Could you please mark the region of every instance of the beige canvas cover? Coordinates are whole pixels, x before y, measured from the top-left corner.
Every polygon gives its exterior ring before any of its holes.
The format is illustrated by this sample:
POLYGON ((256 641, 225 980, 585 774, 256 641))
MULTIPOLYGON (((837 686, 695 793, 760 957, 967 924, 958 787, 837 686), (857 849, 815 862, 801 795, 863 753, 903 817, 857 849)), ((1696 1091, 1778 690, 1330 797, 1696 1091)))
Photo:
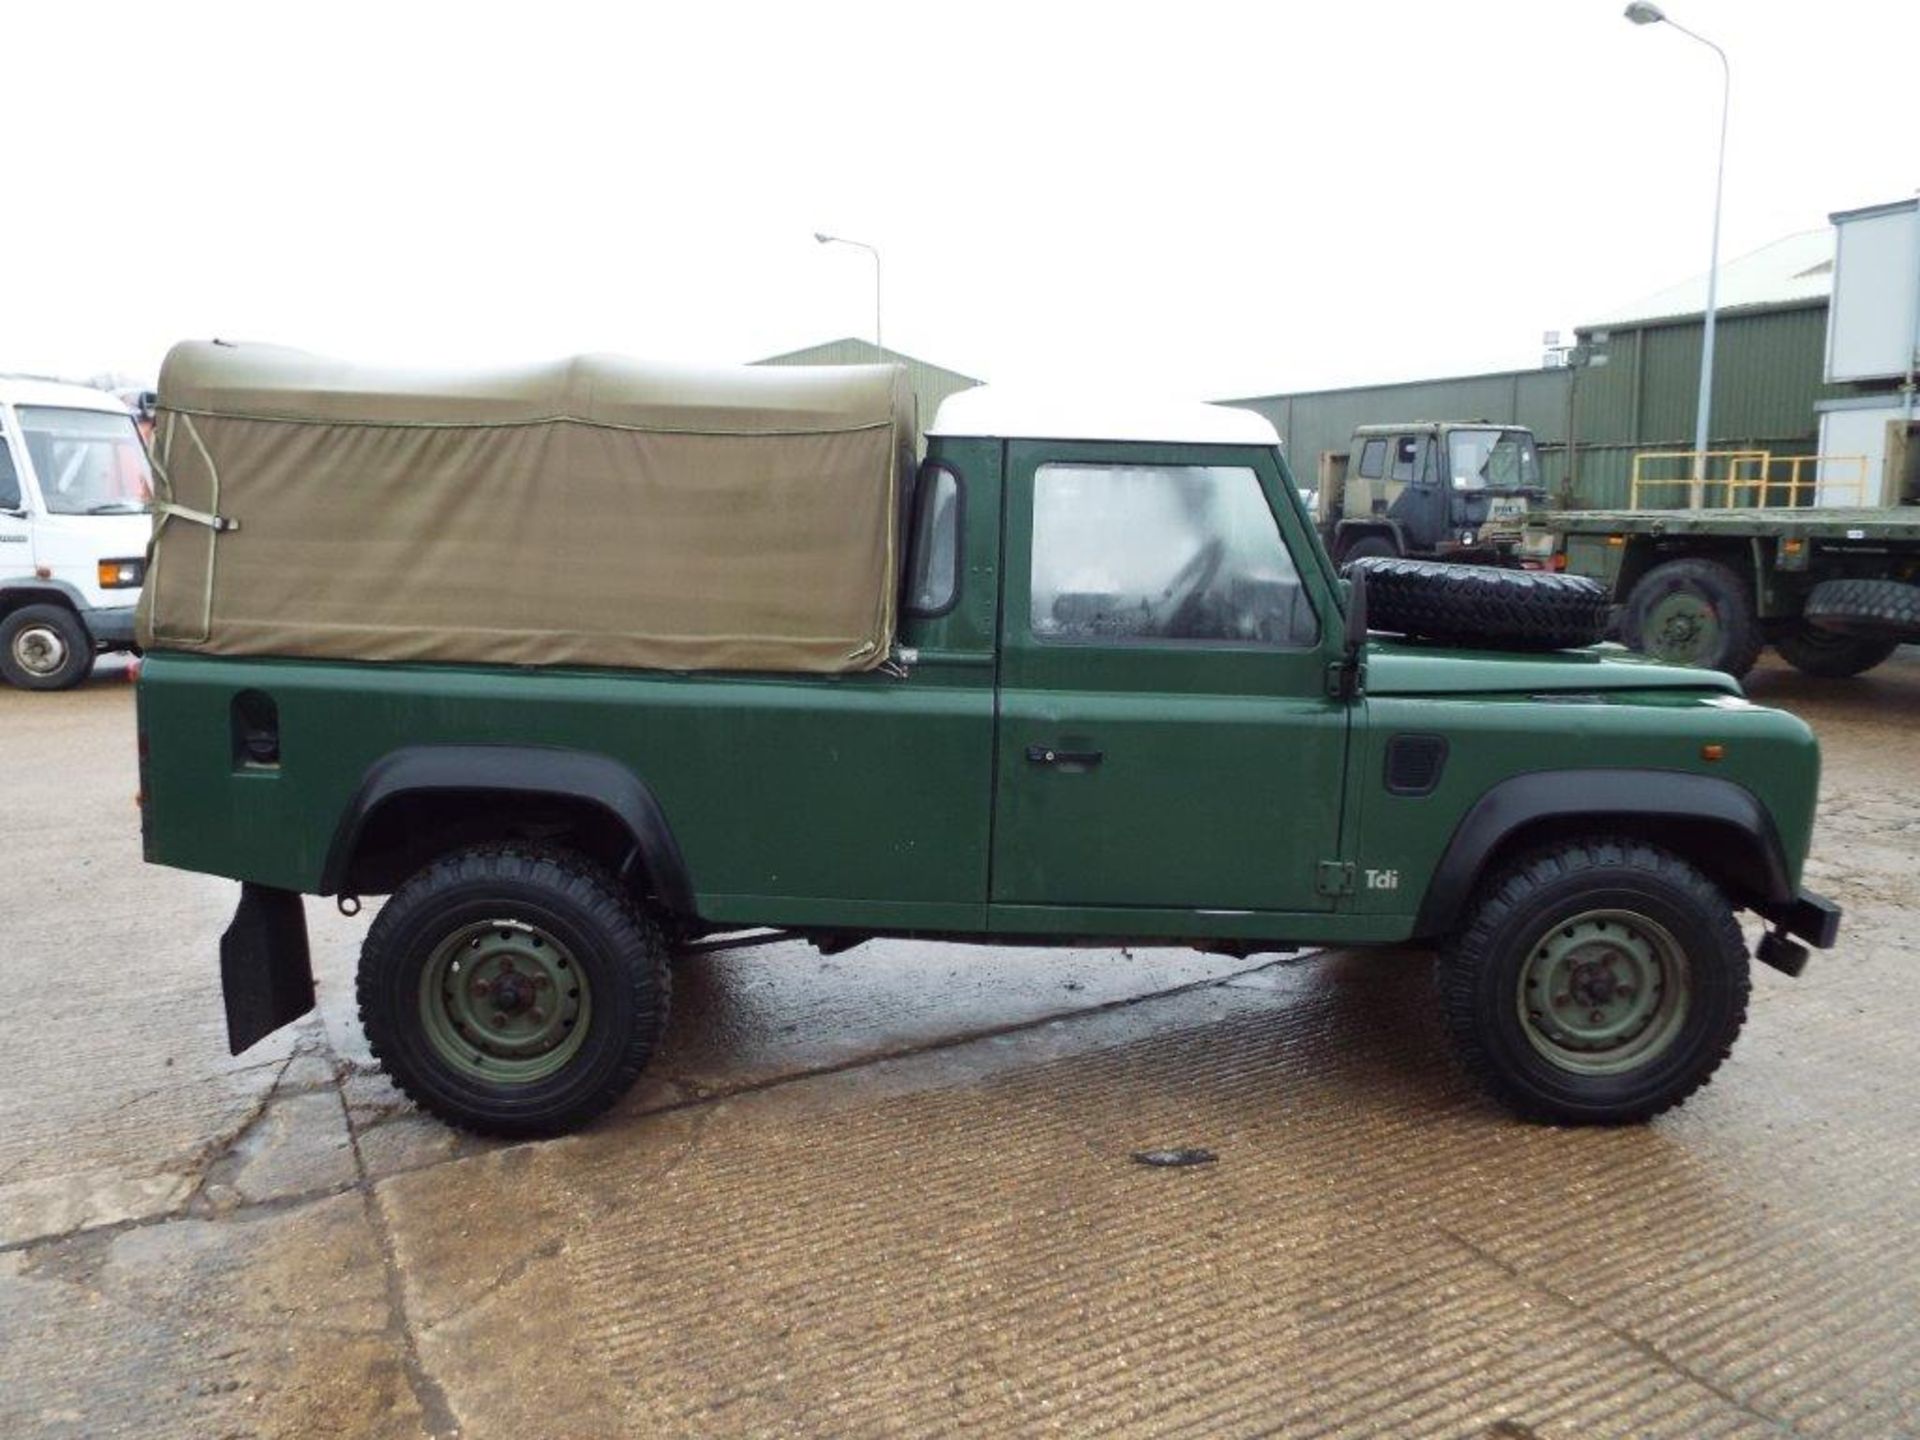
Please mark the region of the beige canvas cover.
POLYGON ((886 660, 894 633, 902 498, 912 464, 916 417, 903 366, 674 368, 597 355, 507 370, 446 373, 369 368, 275 347, 193 342, 175 346, 161 370, 155 438, 157 528, 138 623, 142 646, 209 653, 403 661, 830 672, 872 668, 886 660))

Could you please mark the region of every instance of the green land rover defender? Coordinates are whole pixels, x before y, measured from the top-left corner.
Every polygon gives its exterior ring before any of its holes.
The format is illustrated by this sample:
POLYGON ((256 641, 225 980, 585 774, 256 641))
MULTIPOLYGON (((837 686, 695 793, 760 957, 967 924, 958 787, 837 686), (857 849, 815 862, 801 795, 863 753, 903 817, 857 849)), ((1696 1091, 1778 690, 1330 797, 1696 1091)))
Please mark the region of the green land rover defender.
POLYGON ((1466 1070, 1522 1116, 1567 1123, 1643 1121, 1705 1084, 1741 1029, 1750 987, 1743 909, 1763 921, 1756 957, 1792 974, 1836 937, 1838 910, 1800 885, 1817 799, 1818 749, 1804 723, 1746 701, 1732 678, 1588 646, 1605 598, 1584 579, 1376 558, 1336 574, 1266 420, 1232 408, 1138 406, 1090 414, 977 389, 946 401, 919 450, 911 394, 894 366, 683 371, 601 357, 491 373, 390 373, 252 345, 185 344, 168 357, 158 395, 156 528, 140 619, 139 748, 146 858, 240 881, 238 912, 219 946, 231 1046, 240 1051, 315 1005, 302 896, 388 896, 359 957, 358 1003, 373 1050, 401 1088, 446 1122, 497 1135, 545 1135, 578 1126, 614 1102, 646 1065, 662 1032, 676 950, 783 931, 833 949, 888 935, 993 944, 1169 942, 1245 954, 1328 944, 1435 953, 1439 1006, 1466 1070))

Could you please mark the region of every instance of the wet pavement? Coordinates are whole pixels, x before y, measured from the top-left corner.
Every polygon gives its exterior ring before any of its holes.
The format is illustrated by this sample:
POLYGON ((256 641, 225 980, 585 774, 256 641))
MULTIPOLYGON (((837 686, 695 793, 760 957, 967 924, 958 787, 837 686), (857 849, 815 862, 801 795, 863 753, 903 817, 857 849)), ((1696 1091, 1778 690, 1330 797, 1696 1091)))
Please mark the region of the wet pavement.
POLYGON ((310 901, 322 1012, 236 1060, 225 1056, 214 949, 233 887, 138 864, 129 686, 109 678, 59 697, 0 690, 0 1041, 10 1062, 0 1094, 0 1436, 1096 1435, 1889 1436, 1920 1434, 1920 1132, 1908 935, 1919 905, 1920 662, 1906 656, 1859 682, 1825 684, 1767 668, 1749 693, 1804 713, 1822 734, 1828 770, 1810 883, 1848 907, 1844 940, 1796 982, 1758 967, 1749 1025, 1730 1062, 1688 1106, 1642 1130, 1578 1132, 1520 1126, 1475 1097, 1446 1064, 1421 956, 1330 953, 1265 964, 1177 951, 998 951, 881 943, 829 958, 789 944, 691 960, 678 975, 667 1053, 617 1112, 578 1138, 512 1147, 465 1140, 412 1111, 371 1067, 351 1011, 353 953, 366 924, 310 901), (1134 1152, 1186 1146, 1218 1157, 1190 1168, 1149 1168, 1134 1152))

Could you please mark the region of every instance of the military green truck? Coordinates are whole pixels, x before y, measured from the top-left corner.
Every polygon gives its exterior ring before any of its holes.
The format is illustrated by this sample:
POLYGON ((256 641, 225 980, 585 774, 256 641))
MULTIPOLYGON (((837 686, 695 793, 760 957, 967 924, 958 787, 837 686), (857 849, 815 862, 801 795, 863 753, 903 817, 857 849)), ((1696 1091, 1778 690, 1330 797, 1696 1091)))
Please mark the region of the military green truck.
POLYGON ((1322 454, 1316 490, 1323 533, 1336 562, 1372 557, 1438 558, 1456 563, 1512 565, 1527 513, 1545 501, 1534 435, 1525 427, 1480 421, 1427 421, 1361 425, 1354 430, 1349 452, 1322 454))
POLYGON ((1016 945, 1175 943, 1238 956, 1326 944, 1436 953, 1437 1006, 1468 1073, 1522 1116, 1568 1124, 1644 1121, 1704 1085, 1741 1029, 1750 988, 1740 910, 1765 922, 1756 958, 1792 973, 1837 935, 1838 909, 1801 886, 1818 788, 1816 741, 1796 717, 1748 703, 1730 678, 1593 648, 1561 651, 1596 588, 1573 578, 1377 559, 1339 576, 1316 535, 1266 420, 1208 405, 1082 413, 981 388, 944 402, 917 462, 911 395, 895 366, 681 371, 600 357, 486 374, 394 374, 261 347, 186 344, 169 355, 158 391, 156 535, 142 608, 138 746, 146 859, 240 881, 238 909, 219 946, 230 1043, 237 1054, 316 1003, 302 895, 388 898, 364 938, 356 996, 373 1051, 405 1093, 449 1123, 499 1135, 541 1135, 577 1127, 616 1101, 655 1052, 677 954, 785 934, 837 951, 883 935, 1016 945), (1502 628, 1502 597, 1554 597, 1550 624, 1502 628), (1380 625, 1511 646, 1505 652, 1369 633, 1368 595, 1380 625))
POLYGON ((1888 660, 1901 643, 1920 641, 1920 507, 1852 508, 1800 505, 1536 513, 1524 549, 1539 563, 1600 581, 1614 598, 1618 636, 1631 647, 1658 658, 1744 677, 1769 645, 1796 669, 1814 677, 1847 679, 1888 660))

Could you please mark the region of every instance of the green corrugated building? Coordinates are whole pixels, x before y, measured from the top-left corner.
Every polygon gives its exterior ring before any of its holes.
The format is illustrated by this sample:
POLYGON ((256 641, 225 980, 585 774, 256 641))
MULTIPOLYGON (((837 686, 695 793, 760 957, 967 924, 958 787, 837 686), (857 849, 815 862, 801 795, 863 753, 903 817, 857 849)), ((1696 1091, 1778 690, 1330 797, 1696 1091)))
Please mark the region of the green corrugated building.
MULTIPOLYGON (((1692 449, 1706 286, 1704 276, 1577 328, 1569 365, 1334 390, 1239 398, 1223 402, 1255 410, 1276 424, 1301 484, 1315 484, 1321 455, 1344 452, 1355 425, 1416 420, 1480 419, 1528 425, 1541 443, 1544 478, 1561 503, 1583 508, 1626 507, 1635 452, 1692 449)), ((1825 229, 1792 236, 1721 266, 1712 421, 1713 449, 1765 449, 1777 454, 1811 454, 1817 450, 1816 401, 1845 391, 1822 383, 1827 308, 1833 268, 1833 231, 1825 229)))

